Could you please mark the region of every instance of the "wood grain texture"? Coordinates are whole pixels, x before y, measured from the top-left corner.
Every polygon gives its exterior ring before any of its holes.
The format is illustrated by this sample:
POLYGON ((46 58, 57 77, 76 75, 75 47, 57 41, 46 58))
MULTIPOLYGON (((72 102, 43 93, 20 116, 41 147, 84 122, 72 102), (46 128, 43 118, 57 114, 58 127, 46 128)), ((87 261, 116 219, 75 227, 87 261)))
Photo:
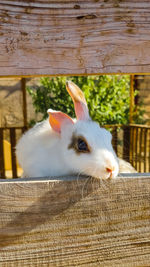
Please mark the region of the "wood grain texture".
POLYGON ((49 0, 24 1, 0 0, 0 76, 13 75, 48 75, 73 74, 116 73, 150 73, 150 0, 131 0, 77 0, 71 1, 55 0, 57 1, 49 0))
POLYGON ((92 179, 82 178, 83 179, 70 178, 62 180, 57 179, 53 181, 49 179, 18 179, 13 181, 1 180, 0 183, 0 266, 6 267, 15 266, 61 266, 121 266, 129 267, 138 266, 150 266, 150 174, 146 177, 122 178, 106 181, 100 181, 96 179, 92 179))

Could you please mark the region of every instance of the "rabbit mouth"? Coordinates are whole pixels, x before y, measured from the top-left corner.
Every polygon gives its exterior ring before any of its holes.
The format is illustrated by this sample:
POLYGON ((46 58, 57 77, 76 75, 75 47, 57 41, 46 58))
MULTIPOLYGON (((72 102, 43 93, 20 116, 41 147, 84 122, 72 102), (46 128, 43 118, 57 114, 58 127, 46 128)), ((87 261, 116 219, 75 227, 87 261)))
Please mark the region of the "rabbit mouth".
POLYGON ((92 168, 91 171, 88 167, 87 170, 83 173, 86 175, 90 176, 94 178, 107 180, 108 179, 112 179, 116 178, 118 174, 118 170, 116 166, 116 169, 112 170, 114 171, 108 170, 99 170, 95 168, 94 172, 92 168))

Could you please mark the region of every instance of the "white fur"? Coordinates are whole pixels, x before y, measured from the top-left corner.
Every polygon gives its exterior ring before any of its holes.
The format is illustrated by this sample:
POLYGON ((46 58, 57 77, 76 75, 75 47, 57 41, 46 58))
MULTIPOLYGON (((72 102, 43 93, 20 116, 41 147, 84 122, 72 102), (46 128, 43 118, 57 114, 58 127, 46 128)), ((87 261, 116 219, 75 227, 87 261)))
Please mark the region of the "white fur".
POLYGON ((118 161, 115 153, 112 147, 111 142, 111 135, 108 131, 104 129, 99 127, 98 123, 91 121, 77 121, 73 128, 69 125, 67 130, 62 132, 62 137, 63 155, 66 162, 72 169, 74 173, 79 173, 88 175, 99 178, 109 178, 110 174, 106 172, 106 168, 108 167, 114 166, 115 169, 112 174, 112 177, 116 177, 118 173, 118 161), (86 139, 88 143, 91 148, 91 153, 89 153, 77 155, 73 149, 67 149, 70 142, 71 137, 74 132, 78 136, 82 136, 86 139))
MULTIPOLYGON (((72 174, 84 174, 95 177, 105 179, 110 178, 114 178, 118 175, 119 169, 118 159, 112 147, 111 140, 112 139, 111 135, 107 130, 100 128, 98 124, 90 119, 87 104, 82 91, 73 83, 68 81, 66 85, 67 91, 71 96, 74 103, 77 120, 73 120, 63 113, 59 111, 48 110, 49 116, 49 120, 46 120, 38 124, 22 136, 16 147, 16 151, 19 162, 24 171, 24 176, 29 177, 56 176, 60 176, 72 174), (87 141, 90 152, 84 153, 80 153, 70 146, 73 136, 82 137, 87 141)), ((127 162, 120 161, 121 168, 127 172, 127 168, 131 170, 131 165, 126 163, 127 162)))
MULTIPOLYGON (((65 175, 67 167, 63 161, 61 146, 61 139, 59 135, 51 129, 48 120, 46 120, 37 124, 30 130, 22 136, 18 143, 16 147, 16 151, 19 162, 22 167, 24 171, 24 176, 35 177, 50 176, 61 175, 65 175)), ((68 172, 69 174, 69 169, 68 172)))
POLYGON ((111 142, 111 135, 108 131, 104 129, 99 127, 98 123, 91 121, 78 121, 73 124, 63 125, 61 130, 61 134, 56 133, 51 128, 48 120, 46 120, 40 123, 39 123, 26 133, 22 137, 18 143, 16 149, 17 156, 20 164, 24 171, 24 176, 32 177, 53 176, 65 175, 74 174, 84 174, 89 175, 95 177, 107 179, 111 175, 105 170, 113 165, 114 169, 112 173, 112 177, 116 177, 119 169, 118 165, 118 161, 115 153, 112 147, 111 142), (80 136, 82 135, 87 141, 91 149, 91 153, 85 153, 77 154, 74 149, 68 148, 71 142, 71 138, 73 133, 80 136))
POLYGON ((133 166, 132 168, 132 165, 128 162, 124 160, 119 158, 119 173, 137 173, 137 172, 133 166))

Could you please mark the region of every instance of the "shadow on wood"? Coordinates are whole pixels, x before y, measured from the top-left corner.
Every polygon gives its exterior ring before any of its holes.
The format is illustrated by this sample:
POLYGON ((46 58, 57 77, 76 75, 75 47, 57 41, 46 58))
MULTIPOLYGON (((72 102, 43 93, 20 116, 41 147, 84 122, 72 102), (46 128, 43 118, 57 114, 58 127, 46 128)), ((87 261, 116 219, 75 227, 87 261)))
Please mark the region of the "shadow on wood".
POLYGON ((112 180, 102 181, 96 179, 80 178, 82 179, 71 178, 57 179, 53 181, 49 179, 23 179, 12 181, 3 180, 0 183, 0 263, 4 266, 9 266, 9 263, 19 266, 31 265, 38 266, 76 266, 149 266, 150 257, 150 177, 122 178, 112 180))

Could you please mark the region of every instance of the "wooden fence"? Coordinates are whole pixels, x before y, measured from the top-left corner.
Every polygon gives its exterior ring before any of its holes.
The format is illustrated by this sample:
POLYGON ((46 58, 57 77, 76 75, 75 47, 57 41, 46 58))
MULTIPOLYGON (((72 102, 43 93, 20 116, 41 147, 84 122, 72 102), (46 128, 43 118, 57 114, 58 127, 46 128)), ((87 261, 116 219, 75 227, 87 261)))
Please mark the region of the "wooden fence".
POLYGON ((150 126, 146 125, 141 125, 131 124, 126 126, 120 125, 107 125, 106 128, 110 128, 113 136, 113 141, 112 139, 113 146, 118 156, 126 160, 131 163, 134 168, 139 172, 150 172, 150 126))
MULTIPOLYGON (((139 176, 114 179, 106 181, 82 179, 61 178, 54 181, 47 179, 0 179, 0 263, 1 267, 46 266, 103 266, 120 267, 150 266, 150 173, 146 177, 141 173, 139 176)), ((150 72, 150 1, 126 0, 122 1, 116 0, 80 0, 66 1, 40 0, 28 1, 0 0, 0 77, 19 77, 53 75, 78 75, 115 73, 144 74, 150 72)), ((135 152, 129 153, 129 143, 124 149, 124 153, 130 156, 138 156, 140 145, 136 147, 135 138, 137 129, 123 131, 125 135, 129 137, 135 152)), ((142 144, 149 130, 142 129, 137 135, 142 144)), ((13 148, 15 144, 14 137, 14 130, 10 130, 11 134, 10 140, 12 157, 15 157, 13 148)), ((3 146, 1 142, 0 153, 0 159, 1 169, 4 175, 3 146)), ((142 160, 147 159, 148 147, 143 145, 142 160)), ((5 130, 1 130, 0 134, 1 140, 5 130)), ((117 139, 113 140, 116 147, 117 139)), ((133 165, 137 163, 133 160, 133 165)))
POLYGON ((31 179, 30 178, 13 180, 4 179, 0 181, 0 266, 4 267, 27 266, 52 266, 63 267, 74 266, 117 267, 150 266, 150 176, 141 175, 134 177, 133 176, 103 181, 97 179, 93 179, 70 177, 50 179, 51 178, 31 179))
POLYGON ((6 140, 10 142, 11 148, 11 152, 10 150, 11 156, 11 168, 12 172, 11 176, 12 178, 16 178, 18 177, 17 168, 17 162, 15 150, 17 140, 18 140, 25 131, 28 128, 24 127, 9 127, 3 128, 5 127, 0 127, 0 178, 6 178, 7 176, 5 166, 5 161, 7 161, 8 160, 4 154, 4 140, 6 140))
POLYGON ((22 76, 47 75, 101 74, 108 73, 150 73, 150 29, 149 16, 150 4, 149 0, 131 0, 83 0, 64 1, 58 0, 40 0, 30 1, 0 0, 1 20, 0 51, 3 51, 0 55, 0 76, 18 75, 22 76))
MULTIPOLYGON (((113 137, 112 143, 115 150, 118 156, 126 160, 132 164, 138 172, 150 172, 150 126, 140 125, 132 125, 128 126, 116 125, 107 125, 104 127, 111 130, 113 137)), ((9 127, 5 128, 0 128, 0 178, 7 178, 7 173, 8 173, 5 169, 5 161, 8 159, 4 155, 3 139, 7 138, 11 145, 11 155, 12 175, 9 171, 9 177, 15 178, 19 177, 17 166, 17 162, 15 152, 16 140, 18 140, 21 136, 27 129, 26 127, 9 127)))

